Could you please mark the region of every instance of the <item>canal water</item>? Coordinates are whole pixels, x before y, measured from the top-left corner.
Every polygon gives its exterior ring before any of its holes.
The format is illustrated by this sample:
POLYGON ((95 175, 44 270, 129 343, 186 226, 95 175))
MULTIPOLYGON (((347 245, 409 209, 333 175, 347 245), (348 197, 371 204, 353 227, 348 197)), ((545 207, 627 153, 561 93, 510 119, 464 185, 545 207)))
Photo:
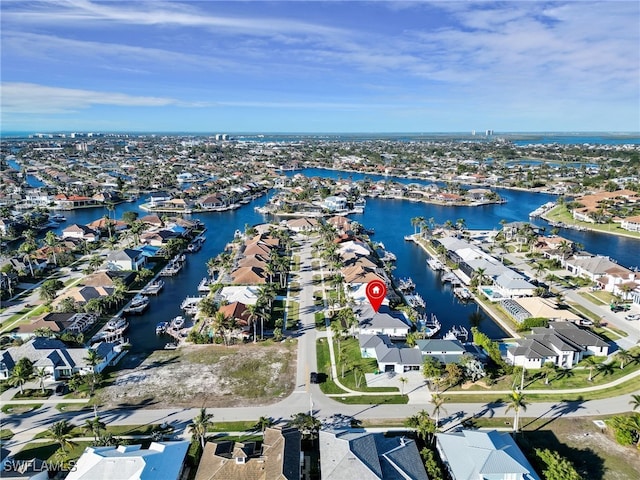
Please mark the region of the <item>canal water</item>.
MULTIPOLYGON (((477 207, 445 207, 401 200, 369 199, 364 213, 349 217, 374 230, 373 240, 382 243, 398 257, 394 274, 398 278, 411 277, 417 285, 417 290, 427 302, 427 312, 436 314, 442 325, 442 334, 455 325, 470 327, 469 315, 479 309, 474 303, 464 304, 455 299, 449 286, 441 283, 439 275, 427 268, 425 252, 413 243, 404 241, 403 236, 414 232, 410 219, 419 215, 427 219, 433 218, 439 224, 464 218, 468 229, 500 229, 500 220, 513 221, 527 221, 529 212, 548 201, 554 200, 553 196, 522 191, 499 190, 500 195, 507 199, 506 204, 477 207)), ((267 217, 256 212, 254 208, 264 205, 267 200, 266 196, 236 210, 225 212, 205 212, 194 215, 205 223, 207 240, 199 252, 188 255, 187 265, 177 276, 165 278, 166 286, 160 295, 151 298, 150 308, 142 315, 130 317, 129 338, 133 346, 132 353, 143 354, 155 349, 163 348, 169 338, 155 335, 155 325, 182 313, 178 306, 187 295, 198 295, 197 284, 207 274, 206 261, 222 251, 237 229, 244 230, 245 226, 270 221, 267 217)), ((561 235, 583 244, 587 251, 610 256, 626 267, 640 264, 640 241, 597 233, 562 230, 561 235)), ((63 212, 68 220, 56 230, 57 234, 66 226, 72 223, 86 224, 107 214, 105 207, 63 212)), ((286 172, 291 175, 302 173, 307 176, 379 180, 386 178, 373 175, 354 174, 320 169, 307 169, 300 172, 286 172)), ((503 338, 505 334, 498 325, 484 315, 478 327, 492 338, 503 338)), ((137 207, 144 202, 142 198, 134 203, 123 203, 115 206, 115 216, 120 219, 125 211, 137 211, 141 216, 146 213, 137 207)), ((396 179, 404 183, 429 183, 414 180, 396 179)), ((538 226, 549 227, 543 220, 535 220, 538 226)))

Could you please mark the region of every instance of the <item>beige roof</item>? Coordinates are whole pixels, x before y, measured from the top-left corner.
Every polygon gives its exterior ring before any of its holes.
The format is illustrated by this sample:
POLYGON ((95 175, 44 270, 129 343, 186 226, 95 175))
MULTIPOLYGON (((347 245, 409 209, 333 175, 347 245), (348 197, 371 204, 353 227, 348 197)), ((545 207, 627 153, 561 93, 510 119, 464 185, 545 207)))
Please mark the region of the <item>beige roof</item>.
POLYGON ((266 283, 267 276, 264 270, 258 267, 240 267, 232 272, 231 275, 234 284, 261 284, 266 283))
POLYGON ((550 299, 548 299, 537 297, 526 297, 516 299, 514 300, 531 314, 531 317, 542 317, 552 319, 559 319, 569 321, 576 321, 581 318, 567 309, 559 309, 556 303, 550 299))

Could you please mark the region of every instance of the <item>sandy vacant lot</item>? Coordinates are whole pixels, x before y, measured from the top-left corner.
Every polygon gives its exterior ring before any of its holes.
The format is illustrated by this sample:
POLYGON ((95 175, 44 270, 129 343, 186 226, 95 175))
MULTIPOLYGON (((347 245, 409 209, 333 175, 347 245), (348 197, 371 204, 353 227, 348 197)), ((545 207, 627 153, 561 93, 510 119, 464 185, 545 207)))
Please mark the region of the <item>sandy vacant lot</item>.
POLYGON ((227 347, 214 345, 198 345, 184 346, 177 350, 155 352, 134 369, 125 369, 119 372, 114 381, 99 393, 101 403, 108 406, 143 404, 160 408, 167 407, 199 407, 205 405, 212 407, 225 407, 241 404, 245 406, 270 404, 291 393, 295 384, 296 346, 294 342, 273 344, 250 344, 227 347))

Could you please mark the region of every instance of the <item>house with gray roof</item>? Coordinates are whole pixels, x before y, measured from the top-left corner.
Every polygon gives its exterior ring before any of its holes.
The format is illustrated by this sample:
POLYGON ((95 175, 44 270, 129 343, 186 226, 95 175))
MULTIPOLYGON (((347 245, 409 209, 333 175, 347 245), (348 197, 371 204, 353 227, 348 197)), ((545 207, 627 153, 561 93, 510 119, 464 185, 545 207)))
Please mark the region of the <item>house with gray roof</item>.
POLYGON ((518 345, 507 349, 507 359, 511 364, 533 369, 541 368, 547 362, 551 362, 562 368, 572 368, 585 357, 590 355, 603 356, 609 355, 609 344, 590 331, 579 327, 571 322, 551 322, 548 327, 537 327, 532 329, 532 333, 517 341, 518 345))
POLYGON ((378 370, 382 372, 392 372, 401 373, 414 370, 420 370, 423 360, 421 353, 416 348, 401 348, 392 343, 387 335, 377 334, 361 334, 358 336, 361 352, 361 356, 365 358, 376 358, 378 365, 378 370))
POLYGON ((436 446, 442 460, 449 472, 452 480, 541 480, 508 432, 463 430, 459 432, 436 434, 436 446))
POLYGON ((21 358, 27 358, 33 362, 35 368, 44 368, 48 375, 57 380, 69 378, 75 373, 84 374, 94 372, 99 373, 111 362, 115 360, 122 351, 121 344, 109 342, 94 343, 93 348, 102 359, 96 366, 92 367, 87 361, 88 348, 69 348, 65 343, 58 339, 41 337, 35 337, 19 346, 0 351, 0 379, 5 379, 10 377, 12 369, 21 358))
POLYGON ((416 341, 416 349, 420 352, 421 356, 429 356, 445 364, 452 363, 458 363, 462 357, 466 352, 466 350, 460 341, 456 340, 440 339, 422 339, 416 341))
POLYGON ((130 271, 128 270, 136 271, 141 270, 146 263, 146 257, 141 250, 125 248, 125 249, 112 252, 107 256, 106 262, 108 270, 114 270, 119 271, 123 270, 130 271))
POLYGON ((403 312, 391 309, 388 305, 382 305, 376 313, 369 303, 366 304, 362 304, 359 308, 355 310, 355 315, 359 322, 359 333, 375 335, 380 334, 386 335, 392 338, 404 339, 411 328, 409 321, 403 312))
POLYGON ((131 480, 179 480, 182 476, 186 456, 189 446, 189 441, 180 441, 176 442, 152 442, 149 447, 143 449, 141 445, 128 445, 100 447, 87 447, 67 476, 66 480, 85 480, 108 479, 131 480))
POLYGON ((386 437, 381 433, 369 433, 360 431, 342 430, 320 430, 319 437, 321 472, 323 480, 342 480, 347 479, 370 480, 429 480, 414 440, 402 437, 386 437))

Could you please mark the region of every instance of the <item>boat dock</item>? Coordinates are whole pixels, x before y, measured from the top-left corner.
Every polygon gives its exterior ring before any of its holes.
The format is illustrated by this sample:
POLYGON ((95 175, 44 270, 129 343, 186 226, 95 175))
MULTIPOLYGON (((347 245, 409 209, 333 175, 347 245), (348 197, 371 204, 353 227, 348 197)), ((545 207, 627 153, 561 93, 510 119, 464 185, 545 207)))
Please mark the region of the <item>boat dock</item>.
POLYGON ((159 273, 160 276, 173 276, 180 272, 180 271, 186 262, 186 257, 184 254, 180 254, 172 259, 159 273))
POLYGON ((163 280, 159 279, 147 284, 140 292, 143 295, 158 295, 165 285, 163 280))

